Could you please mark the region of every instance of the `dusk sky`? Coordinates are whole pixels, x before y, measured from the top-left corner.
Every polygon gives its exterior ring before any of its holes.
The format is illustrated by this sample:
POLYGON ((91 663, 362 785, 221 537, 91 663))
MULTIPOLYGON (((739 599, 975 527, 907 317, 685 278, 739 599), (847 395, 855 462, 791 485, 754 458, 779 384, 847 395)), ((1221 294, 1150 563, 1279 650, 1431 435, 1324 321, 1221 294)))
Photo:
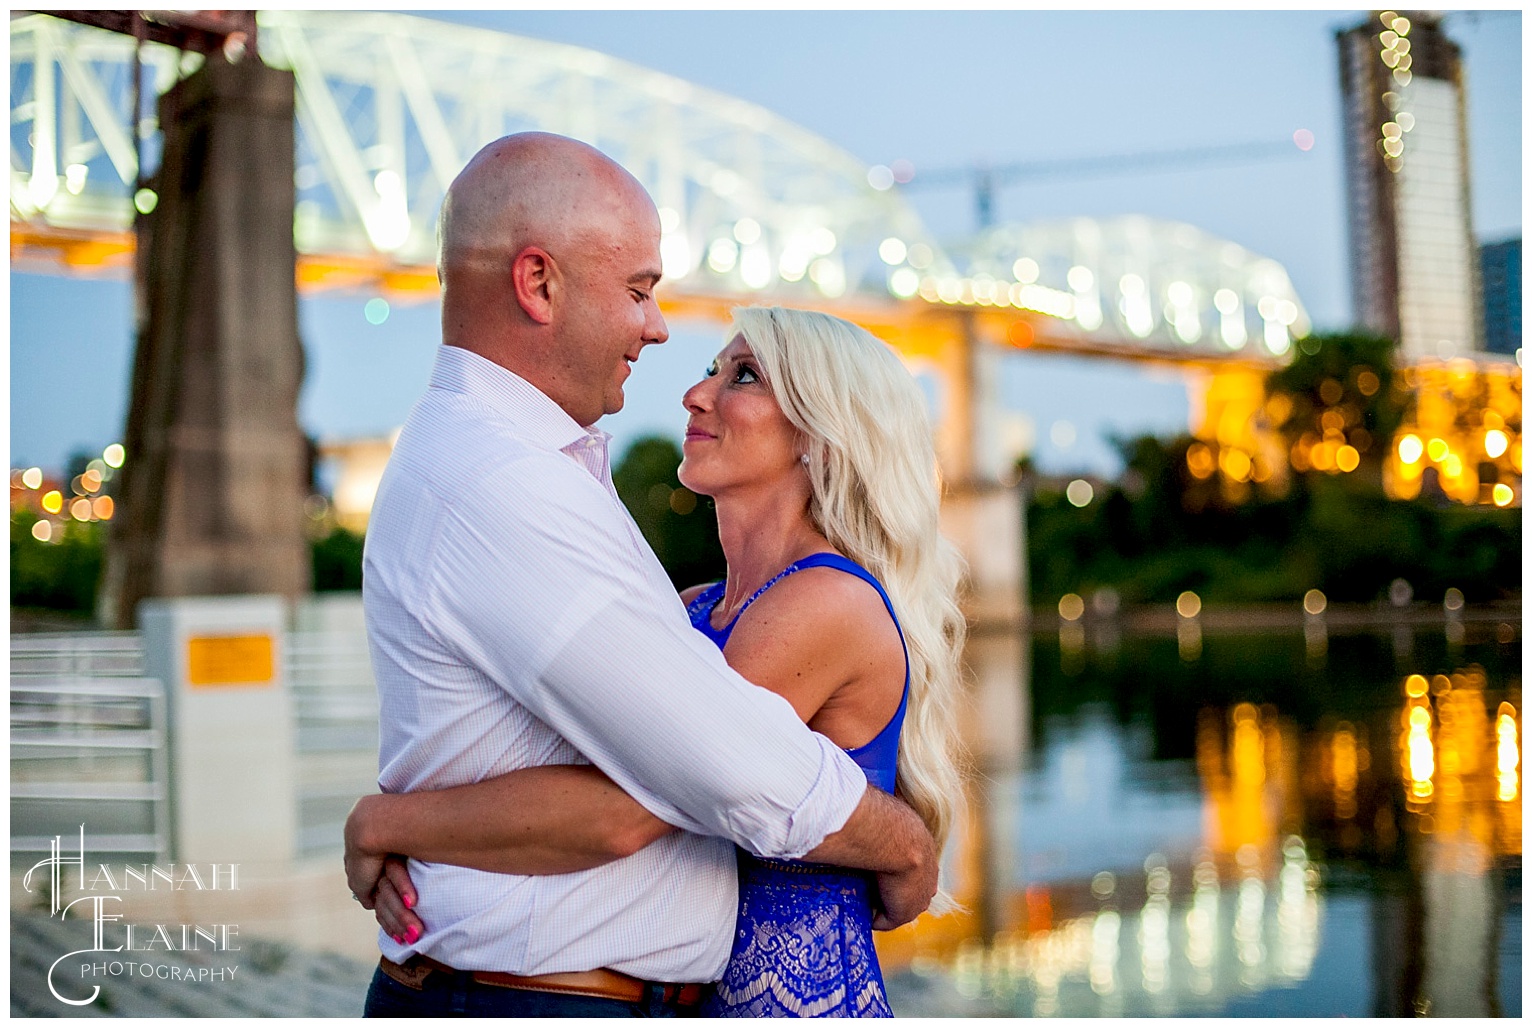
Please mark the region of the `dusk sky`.
MULTIPOLYGON (((999 193, 998 221, 1021 222, 1134 213, 1188 223, 1283 263, 1319 331, 1350 326, 1336 32, 1362 21, 1365 11, 1293 12, 462 12, 430 15, 469 25, 592 48, 761 105, 813 131, 871 165, 905 158, 921 170, 1286 140, 1301 128, 1314 133, 1313 150, 1261 162, 1069 179, 1032 179, 999 193)), ((11 275, 12 464, 60 468, 73 450, 95 452, 119 438, 126 410, 131 346, 128 284, 11 275)), ((300 412, 306 430, 320 439, 387 434, 400 423, 424 385, 438 338, 436 305, 396 306, 383 326, 371 326, 362 315, 370 294, 305 296, 299 314, 310 367, 300 412)), ((1003 367, 1001 402, 1034 423, 1039 464, 1053 470, 1116 470, 1105 435, 1186 430, 1186 389, 1180 377, 1099 361, 1017 354, 1003 367), (1049 426, 1071 420, 1080 439, 1065 449, 1049 440, 1049 426)), ((1445 30, 1463 49, 1466 66, 1474 230, 1482 242, 1520 236, 1521 229, 1521 13, 1448 12, 1445 30)), ((672 324, 672 343, 646 352, 628 386, 628 410, 602 423, 623 445, 646 430, 680 434, 679 398, 721 342, 719 326, 672 324)), ((955 240, 974 230, 972 193, 955 187, 912 190, 909 197, 938 239, 955 240)))

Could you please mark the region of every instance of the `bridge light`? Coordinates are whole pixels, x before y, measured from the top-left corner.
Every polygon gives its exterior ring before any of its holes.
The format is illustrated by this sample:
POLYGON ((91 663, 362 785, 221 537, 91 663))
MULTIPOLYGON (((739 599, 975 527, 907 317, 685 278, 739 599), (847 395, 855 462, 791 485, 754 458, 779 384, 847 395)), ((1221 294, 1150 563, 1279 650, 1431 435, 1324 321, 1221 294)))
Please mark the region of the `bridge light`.
POLYGON ((886 191, 894 185, 895 180, 892 170, 884 165, 875 165, 868 171, 867 178, 869 185, 874 189, 880 191, 886 191))
POLYGON ((919 274, 912 268, 904 267, 896 270, 890 275, 889 284, 890 291, 896 296, 902 299, 908 299, 914 296, 920 288, 919 274))
POLYGON ((1485 433, 1484 442, 1484 448, 1487 455, 1492 458, 1498 458, 1508 449, 1508 438, 1506 434, 1498 429, 1491 429, 1485 433))
POLYGON ((738 260, 738 248, 733 240, 728 238, 718 238, 713 241, 708 248, 707 261, 709 268, 720 274, 725 274, 733 270, 738 260))
POLYGON ((674 280, 682 278, 692 270, 692 256, 690 244, 684 233, 678 231, 662 234, 660 248, 662 263, 662 271, 665 277, 674 280))
POLYGON ((896 266, 902 263, 907 255, 907 248, 903 241, 895 237, 890 237, 883 240, 879 247, 878 254, 885 264, 896 266))
POLYGON ((678 211, 668 206, 658 208, 662 234, 673 232, 680 228, 682 219, 678 211))
POLYGON ((1066 277, 1067 283, 1076 293, 1089 291, 1094 286, 1094 276, 1090 269, 1082 265, 1075 265, 1070 268, 1066 277))
POLYGON ((908 260, 911 266, 918 270, 923 270, 929 267, 934 259, 934 255, 930 247, 923 243, 915 243, 908 248, 908 260))
POLYGON ((835 250, 837 243, 836 235, 829 229, 821 226, 814 229, 810 232, 808 239, 811 247, 815 253, 821 256, 827 256, 835 250))
POLYGON ((1013 273, 1018 282, 1024 284, 1030 284, 1036 281, 1040 272, 1039 264, 1030 257, 1022 257, 1013 263, 1013 273))
POLYGON ((114 443, 107 446, 103 452, 103 460, 110 468, 121 468, 125 460, 125 449, 121 443, 114 443))
POLYGON ((158 197, 156 191, 146 187, 137 191, 134 196, 134 207, 140 214, 148 215, 157 207, 158 197))
POLYGON ((1449 453, 1449 447, 1445 440, 1438 438, 1432 438, 1427 445, 1426 451, 1430 458, 1434 462, 1441 462, 1449 453))
POLYGON ((757 290, 765 288, 771 282, 772 274, 770 255, 764 246, 758 244, 746 247, 740 262, 740 272, 743 283, 749 288, 757 290))
POLYGON ((1504 483, 1496 483, 1492 490, 1492 497, 1494 504, 1498 507, 1504 507, 1509 505, 1514 498, 1514 492, 1511 486, 1504 483))
POLYGON ((844 293, 846 286, 845 274, 839 262, 828 258, 821 258, 810 264, 809 277, 818 286, 821 293, 830 298, 836 298, 844 293))
POLYGON ((1424 447, 1419 437, 1413 434, 1407 434, 1400 439, 1397 447, 1400 460, 1405 464, 1410 465, 1415 464, 1421 457, 1424 452, 1424 447))
POLYGON ((741 183, 740 175, 728 169, 720 169, 712 175, 711 186, 715 194, 726 198, 732 196, 738 189, 741 183))
POLYGON ((78 195, 83 191, 88 174, 88 166, 81 163, 75 163, 68 166, 65 173, 65 184, 69 194, 78 195))
POLYGON ((779 273, 784 280, 790 282, 796 282, 802 279, 807 270, 810 258, 808 253, 803 249, 801 240, 793 240, 782 254, 779 261, 779 273))
POLYGON ((747 216, 738 220, 733 227, 733 236, 741 244, 747 246, 754 244, 761 238, 762 230, 760 224, 754 219, 747 216))

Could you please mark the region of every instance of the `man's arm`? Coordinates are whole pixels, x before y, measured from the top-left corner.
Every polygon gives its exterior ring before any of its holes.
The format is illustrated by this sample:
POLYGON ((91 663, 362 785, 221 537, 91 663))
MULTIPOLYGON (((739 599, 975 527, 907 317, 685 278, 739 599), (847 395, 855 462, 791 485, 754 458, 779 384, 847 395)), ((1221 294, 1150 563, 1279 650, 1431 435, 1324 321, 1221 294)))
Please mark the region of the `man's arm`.
POLYGON ((750 684, 727 666, 716 647, 692 628, 651 553, 640 551, 628 518, 600 484, 560 454, 522 466, 487 470, 483 482, 493 495, 475 498, 475 509, 506 510, 505 523, 490 527, 450 514, 432 558, 434 586, 428 603, 415 603, 432 634, 450 641, 466 663, 497 683, 658 818, 689 831, 727 838, 764 857, 800 857, 846 823, 867 788, 864 774, 836 745, 806 729, 789 703, 750 684), (539 503, 532 512, 520 498, 530 480, 538 485, 539 503))
POLYGON ((877 930, 889 930, 914 919, 928 908, 938 889, 939 856, 929 831, 916 813, 901 800, 869 785, 863 798, 844 826, 806 854, 808 860, 876 871, 882 909, 873 922, 877 930))

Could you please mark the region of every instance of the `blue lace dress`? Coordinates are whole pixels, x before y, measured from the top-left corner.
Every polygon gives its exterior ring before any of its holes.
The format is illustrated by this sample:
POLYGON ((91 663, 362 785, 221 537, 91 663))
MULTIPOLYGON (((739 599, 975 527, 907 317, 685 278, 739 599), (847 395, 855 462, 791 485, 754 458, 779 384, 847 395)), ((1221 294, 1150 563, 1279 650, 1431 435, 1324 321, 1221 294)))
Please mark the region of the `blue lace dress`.
MULTIPOLYGON (((802 861, 761 859, 739 849, 739 911, 731 955, 721 979, 700 1010, 703 1017, 892 1017, 873 941, 871 921, 877 886, 869 873, 802 861)), ((864 770, 870 782, 887 791, 894 792, 898 741, 908 702, 908 666, 904 694, 894 718, 869 744, 846 751, 864 770)), ((748 599, 741 611, 784 576, 811 567, 832 567, 860 577, 876 588, 898 627, 897 618, 881 584, 861 566, 837 554, 818 553, 790 565, 748 599)), ((687 609, 693 625, 723 648, 739 616, 722 629, 712 629, 709 619, 723 592, 723 583, 714 583, 697 596, 687 609)))

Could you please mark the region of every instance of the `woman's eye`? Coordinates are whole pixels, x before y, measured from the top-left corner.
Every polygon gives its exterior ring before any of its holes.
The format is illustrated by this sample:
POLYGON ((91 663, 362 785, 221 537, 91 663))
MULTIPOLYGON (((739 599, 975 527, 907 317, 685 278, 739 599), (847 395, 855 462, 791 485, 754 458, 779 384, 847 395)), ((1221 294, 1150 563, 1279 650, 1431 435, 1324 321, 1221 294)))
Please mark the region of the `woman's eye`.
POLYGON ((740 384, 748 384, 756 382, 760 379, 754 369, 746 365, 742 364, 738 366, 735 377, 735 381, 740 384))

